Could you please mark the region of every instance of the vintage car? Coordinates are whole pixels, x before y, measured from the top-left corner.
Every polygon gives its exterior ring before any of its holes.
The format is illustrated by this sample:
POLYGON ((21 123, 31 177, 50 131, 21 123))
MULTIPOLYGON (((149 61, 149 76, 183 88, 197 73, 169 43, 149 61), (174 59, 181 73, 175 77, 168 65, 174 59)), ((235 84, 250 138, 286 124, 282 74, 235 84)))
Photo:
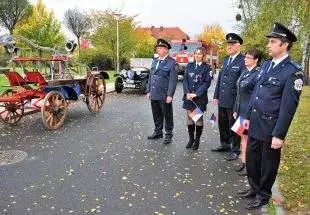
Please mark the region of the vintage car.
POLYGON ((139 89, 139 90, 141 94, 145 94, 146 93, 146 89, 148 82, 149 77, 150 69, 149 69, 145 67, 135 67, 127 70, 123 69, 120 73, 121 74, 116 74, 115 86, 115 90, 117 93, 121 93, 124 88, 139 89))

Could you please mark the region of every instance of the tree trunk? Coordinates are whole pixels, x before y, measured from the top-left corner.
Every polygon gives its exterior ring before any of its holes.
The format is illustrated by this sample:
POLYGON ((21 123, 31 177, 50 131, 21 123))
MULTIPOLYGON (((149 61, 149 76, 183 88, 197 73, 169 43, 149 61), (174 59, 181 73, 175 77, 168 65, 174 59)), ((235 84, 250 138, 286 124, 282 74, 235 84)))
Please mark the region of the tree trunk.
POLYGON ((78 38, 77 44, 78 42, 78 58, 80 61, 80 37, 78 35, 77 40, 78 38))
POLYGON ((309 84, 310 67, 309 63, 310 49, 310 37, 309 32, 307 35, 306 33, 306 38, 305 38, 303 54, 302 61, 302 67, 304 72, 305 78, 305 82, 308 86, 310 83, 309 84))

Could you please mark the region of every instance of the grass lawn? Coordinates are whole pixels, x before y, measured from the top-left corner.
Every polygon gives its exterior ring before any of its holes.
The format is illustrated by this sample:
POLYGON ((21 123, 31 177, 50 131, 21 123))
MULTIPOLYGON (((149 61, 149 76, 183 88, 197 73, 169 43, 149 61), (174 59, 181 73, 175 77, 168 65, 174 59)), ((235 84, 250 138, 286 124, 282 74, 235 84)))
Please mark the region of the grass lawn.
POLYGON ((9 87, 5 87, 5 86, 9 86, 9 83, 5 76, 2 74, 0 74, 0 94, 9 87))
POLYGON ((281 164, 278 175, 279 189, 284 198, 284 206, 286 210, 293 212, 310 212, 310 86, 305 86, 302 93, 300 103, 290 128, 282 151, 281 160, 281 164))
POLYGON ((270 202, 271 203, 268 203, 266 207, 267 207, 268 213, 268 215, 277 215, 276 212, 276 206, 270 202))

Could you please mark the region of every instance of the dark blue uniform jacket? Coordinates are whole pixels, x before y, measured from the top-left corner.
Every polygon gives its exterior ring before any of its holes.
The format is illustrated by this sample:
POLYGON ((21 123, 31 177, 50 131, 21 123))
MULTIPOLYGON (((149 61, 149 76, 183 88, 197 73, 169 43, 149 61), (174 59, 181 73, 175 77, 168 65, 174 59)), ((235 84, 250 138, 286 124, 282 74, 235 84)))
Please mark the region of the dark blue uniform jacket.
POLYGON ((234 108, 234 112, 238 113, 238 115, 245 117, 247 112, 248 104, 249 106, 250 99, 256 83, 257 83, 258 79, 259 69, 260 68, 256 67, 249 71, 245 68, 237 81, 237 95, 235 104, 234 108))
POLYGON ((195 62, 193 63, 189 63, 186 68, 185 73, 183 77, 183 88, 184 94, 183 99, 184 103, 183 104, 183 108, 190 110, 196 108, 192 101, 186 99, 186 94, 190 93, 194 93, 198 96, 194 99, 195 104, 202 110, 204 111, 206 110, 206 106, 208 102, 208 89, 210 86, 212 78, 211 75, 212 69, 210 65, 206 63, 202 63, 201 65, 196 68, 196 64, 195 62))
POLYGON ((271 60, 265 61, 260 72, 261 75, 253 93, 249 104, 247 117, 250 121, 249 135, 259 140, 266 141, 271 141, 272 137, 276 137, 280 139, 284 140, 294 115, 299 102, 299 99, 303 85, 303 74, 300 67, 293 61, 291 61, 289 57, 287 57, 267 73, 266 72, 271 64, 271 60))
POLYGON ((157 63, 160 59, 154 59, 151 66, 151 71, 149 77, 148 85, 147 88, 147 92, 151 94, 151 99, 154 100, 166 100, 167 96, 173 97, 175 92, 177 81, 177 74, 175 71, 175 60, 169 56, 167 56, 158 66, 157 70, 156 67, 157 63))
POLYGON ((219 106, 225 108, 234 108, 235 101, 237 93, 236 83, 240 75, 242 70, 245 69, 244 61, 244 57, 241 53, 235 57, 235 58, 232 63, 231 62, 228 66, 229 57, 224 58, 223 63, 223 65, 219 73, 216 88, 215 87, 214 99, 218 99, 219 101, 219 106))

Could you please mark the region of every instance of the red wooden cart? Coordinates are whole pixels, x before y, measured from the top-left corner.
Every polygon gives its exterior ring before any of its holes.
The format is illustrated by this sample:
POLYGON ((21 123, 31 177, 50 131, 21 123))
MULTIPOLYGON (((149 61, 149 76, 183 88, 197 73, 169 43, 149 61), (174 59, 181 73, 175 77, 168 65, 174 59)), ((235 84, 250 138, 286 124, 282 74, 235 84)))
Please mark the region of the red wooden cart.
POLYGON ((59 128, 63 123, 66 117, 68 110, 69 103, 82 99, 86 104, 91 113, 98 113, 102 109, 106 95, 106 88, 105 79, 109 78, 108 74, 103 71, 88 71, 86 77, 80 78, 65 78, 64 74, 69 72, 68 68, 60 70, 62 63, 67 63, 68 57, 62 54, 60 55, 54 55, 50 58, 24 57, 13 56, 12 63, 22 67, 24 71, 22 75, 13 69, 6 69, 0 72, 7 77, 9 84, 9 88, 0 95, 0 117, 3 122, 10 124, 17 124, 23 116, 37 112, 41 112, 43 123, 49 129, 54 130, 59 128), (27 70, 22 65, 30 62, 32 63, 40 61, 48 62, 52 65, 58 65, 58 70, 51 69, 49 76, 51 79, 47 80, 38 69, 27 70), (58 77, 55 76, 57 71, 58 77))

